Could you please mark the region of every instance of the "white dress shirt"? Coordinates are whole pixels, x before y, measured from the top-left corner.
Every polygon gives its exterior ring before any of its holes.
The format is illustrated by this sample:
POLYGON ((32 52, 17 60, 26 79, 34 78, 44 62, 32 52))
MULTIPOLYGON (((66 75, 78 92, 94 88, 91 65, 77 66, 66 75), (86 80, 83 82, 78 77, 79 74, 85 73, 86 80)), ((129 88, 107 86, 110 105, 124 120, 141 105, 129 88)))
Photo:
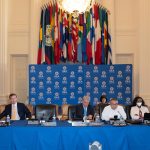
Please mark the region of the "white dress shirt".
MULTIPOLYGON (((12 111, 13 111, 13 109, 16 109, 16 120, 20 120, 20 118, 18 112, 17 103, 13 104, 12 103, 12 111)), ((14 113, 12 112, 10 112, 12 113, 14 113)))
POLYGON ((142 113, 142 117, 144 117, 144 113, 149 113, 149 111, 147 107, 145 106, 141 106, 140 108, 136 106, 135 106, 131 107, 131 109, 130 114, 132 119, 139 119, 139 111, 143 112, 142 113))
POLYGON ((109 121, 112 117, 113 119, 116 114, 118 117, 119 118, 123 118, 125 121, 126 117, 126 114, 123 108, 123 107, 118 105, 116 109, 115 110, 111 108, 110 104, 109 106, 106 106, 103 111, 102 114, 102 120, 109 121))

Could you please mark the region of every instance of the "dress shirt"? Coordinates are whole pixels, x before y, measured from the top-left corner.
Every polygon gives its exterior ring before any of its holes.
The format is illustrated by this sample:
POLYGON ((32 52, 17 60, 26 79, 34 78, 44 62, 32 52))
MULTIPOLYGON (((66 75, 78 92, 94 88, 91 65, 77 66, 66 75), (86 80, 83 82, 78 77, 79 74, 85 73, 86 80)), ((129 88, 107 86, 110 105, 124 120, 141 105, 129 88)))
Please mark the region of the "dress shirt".
POLYGON ((112 117, 113 119, 115 115, 117 115, 119 119, 120 118, 126 119, 126 114, 123 108, 123 107, 118 105, 116 109, 115 110, 111 108, 110 104, 108 107, 107 105, 104 109, 102 113, 102 120, 109 121, 112 117))
POLYGON ((140 119, 139 115, 139 111, 143 112, 142 113, 142 117, 144 117, 144 113, 149 113, 149 111, 147 107, 145 106, 141 106, 140 108, 136 106, 135 106, 131 107, 131 109, 130 114, 132 119, 140 119))
POLYGON ((13 112, 13 110, 16 110, 16 114, 15 118, 17 118, 14 120, 20 120, 19 113, 18 115, 18 110, 17 103, 13 104, 12 103, 12 107, 11 111, 12 109, 11 116, 13 112))

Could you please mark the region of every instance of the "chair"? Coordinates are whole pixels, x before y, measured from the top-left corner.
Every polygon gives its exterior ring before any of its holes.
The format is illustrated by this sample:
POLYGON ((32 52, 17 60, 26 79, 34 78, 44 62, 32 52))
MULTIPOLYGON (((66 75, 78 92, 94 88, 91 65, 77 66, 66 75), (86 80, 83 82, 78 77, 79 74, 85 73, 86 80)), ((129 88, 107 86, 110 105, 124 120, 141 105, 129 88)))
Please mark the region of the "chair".
POLYGON ((75 119, 76 109, 76 105, 70 105, 68 108, 68 119, 71 120, 75 119))
POLYGON ((127 119, 131 119, 131 114, 130 116, 131 107, 133 106, 129 105, 127 105, 125 106, 125 110, 127 117, 127 119))
POLYGON ((31 113, 31 115, 34 115, 35 114, 34 110, 34 106, 30 104, 28 104, 26 105, 29 110, 31 113))
POLYGON ((1 104, 3 105, 0 105, 0 112, 1 114, 4 110, 6 105, 5 104, 1 104))
POLYGON ((61 120, 67 120, 68 118, 68 109, 70 105, 66 104, 63 104, 61 107, 62 112, 62 116, 61 120))
POLYGON ((57 111, 56 108, 57 110, 56 105, 50 104, 46 105, 42 104, 44 105, 36 105, 35 110, 35 118, 39 120, 41 119, 48 120, 52 120, 52 119, 55 114, 56 118, 58 113, 55 111, 57 111))
POLYGON ((98 104, 99 108, 98 106, 99 109, 99 113, 101 119, 102 113, 105 107, 109 105, 110 104, 105 103, 102 103, 98 104))

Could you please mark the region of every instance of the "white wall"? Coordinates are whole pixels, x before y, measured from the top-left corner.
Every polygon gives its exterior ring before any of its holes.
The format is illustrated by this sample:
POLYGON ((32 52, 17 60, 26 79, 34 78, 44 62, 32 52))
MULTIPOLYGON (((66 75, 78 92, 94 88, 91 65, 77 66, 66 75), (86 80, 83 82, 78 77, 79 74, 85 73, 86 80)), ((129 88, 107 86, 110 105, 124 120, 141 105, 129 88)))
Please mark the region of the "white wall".
MULTIPOLYGON (((132 63, 134 71, 133 80, 133 90, 134 96, 138 94, 143 97, 146 101, 146 103, 150 105, 150 69, 149 65, 150 53, 150 17, 148 16, 150 13, 150 0, 102 0, 103 5, 109 9, 111 13, 110 17, 111 23, 112 42, 113 56, 113 63, 132 63)), ((0 64, 0 70, 1 74, 0 83, 0 95, 1 101, 0 103, 5 102, 8 95, 11 91, 11 87, 16 86, 10 81, 11 73, 11 57, 15 55, 24 55, 28 56, 28 63, 36 63, 36 59, 38 46, 38 42, 40 13, 40 6, 41 0, 0 0, 0 64)))

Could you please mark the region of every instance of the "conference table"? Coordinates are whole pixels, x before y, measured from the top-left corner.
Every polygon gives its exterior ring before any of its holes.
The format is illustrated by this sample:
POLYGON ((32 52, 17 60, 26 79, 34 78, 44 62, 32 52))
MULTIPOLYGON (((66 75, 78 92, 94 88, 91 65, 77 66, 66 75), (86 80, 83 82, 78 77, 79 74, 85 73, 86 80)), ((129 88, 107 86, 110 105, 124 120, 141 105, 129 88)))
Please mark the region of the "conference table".
POLYGON ((33 125, 29 125, 27 121, 13 121, 10 126, 6 127, 0 127, 0 150, 89 150, 90 145, 97 140, 102 146, 102 150, 150 150, 150 126, 146 125, 129 125, 121 127, 118 127, 107 124, 104 124, 100 126, 73 126, 66 121, 57 121, 56 126, 47 126, 33 125))

